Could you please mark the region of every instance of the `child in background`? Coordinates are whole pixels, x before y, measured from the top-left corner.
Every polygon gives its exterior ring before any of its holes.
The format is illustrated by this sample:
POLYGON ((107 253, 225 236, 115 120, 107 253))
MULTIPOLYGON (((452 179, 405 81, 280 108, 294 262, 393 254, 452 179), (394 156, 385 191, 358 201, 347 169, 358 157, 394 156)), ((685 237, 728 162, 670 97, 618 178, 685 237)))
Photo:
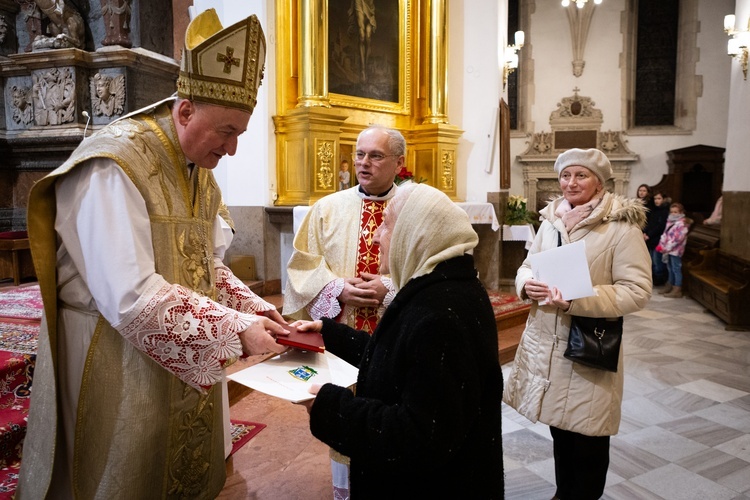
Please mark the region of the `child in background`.
POLYGON ((682 256, 685 250, 689 226, 693 222, 685 217, 685 211, 683 205, 679 203, 672 203, 670 206, 670 211, 665 229, 656 248, 657 251, 663 254, 668 269, 669 279, 667 286, 660 293, 669 298, 682 298, 682 256))
POLYGON ((339 180, 339 190, 341 191, 350 188, 350 182, 349 163, 347 160, 343 160, 340 165, 339 180))
POLYGON ((644 237, 648 250, 652 257, 652 278, 654 286, 662 286, 668 281, 668 272, 667 267, 662 259, 663 255, 656 250, 659 240, 665 229, 670 210, 669 205, 669 199, 660 191, 656 191, 653 196, 652 201, 653 206, 647 215, 647 220, 646 225, 643 230, 644 237))

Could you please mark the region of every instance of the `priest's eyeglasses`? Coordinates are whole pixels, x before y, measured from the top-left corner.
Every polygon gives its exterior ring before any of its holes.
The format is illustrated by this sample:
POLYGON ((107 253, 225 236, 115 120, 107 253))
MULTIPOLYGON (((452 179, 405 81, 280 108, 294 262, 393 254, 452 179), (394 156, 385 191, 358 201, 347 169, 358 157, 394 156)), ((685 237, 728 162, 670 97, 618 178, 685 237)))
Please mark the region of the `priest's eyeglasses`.
POLYGON ((378 163, 382 161, 387 157, 396 157, 401 155, 393 154, 386 155, 378 153, 366 153, 362 151, 356 151, 353 155, 353 157, 356 162, 363 162, 366 156, 370 158, 373 163, 378 163))

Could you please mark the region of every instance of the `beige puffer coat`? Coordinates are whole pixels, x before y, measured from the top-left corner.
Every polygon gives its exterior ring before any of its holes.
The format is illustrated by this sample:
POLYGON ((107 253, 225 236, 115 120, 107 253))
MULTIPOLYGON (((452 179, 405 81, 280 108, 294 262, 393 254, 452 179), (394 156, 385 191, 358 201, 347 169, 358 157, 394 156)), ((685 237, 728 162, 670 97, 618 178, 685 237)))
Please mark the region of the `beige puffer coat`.
MULTIPOLYGON (((620 422, 624 370, 621 348, 618 372, 614 373, 584 366, 570 361, 563 357, 567 344, 571 315, 609 318, 627 315, 643 308, 651 296, 651 261, 641 232, 646 219, 645 207, 638 201, 606 193, 600 205, 568 234, 561 219, 554 212, 564 198, 557 198, 541 211, 542 223, 529 254, 551 249, 558 245, 558 231, 562 234, 562 244, 585 239, 587 259, 595 292, 594 296, 573 300, 567 313, 553 306, 540 306, 534 301, 504 392, 504 401, 534 423, 538 421, 548 425, 590 436, 611 436, 618 432, 620 422)), ((519 296, 525 297, 524 284, 532 275, 528 257, 517 272, 516 286, 519 296)), ((627 320, 624 325, 624 336, 628 330, 627 320)))

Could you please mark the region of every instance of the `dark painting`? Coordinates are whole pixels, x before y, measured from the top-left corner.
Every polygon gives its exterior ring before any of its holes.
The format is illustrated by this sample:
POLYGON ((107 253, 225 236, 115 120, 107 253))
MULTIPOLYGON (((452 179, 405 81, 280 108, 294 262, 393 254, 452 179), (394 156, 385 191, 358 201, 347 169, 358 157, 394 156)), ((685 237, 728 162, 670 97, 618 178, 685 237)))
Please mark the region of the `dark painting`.
POLYGON ((328 82, 329 92, 338 94, 398 103, 399 99, 399 0, 329 0, 328 7, 328 51, 329 69, 328 82))

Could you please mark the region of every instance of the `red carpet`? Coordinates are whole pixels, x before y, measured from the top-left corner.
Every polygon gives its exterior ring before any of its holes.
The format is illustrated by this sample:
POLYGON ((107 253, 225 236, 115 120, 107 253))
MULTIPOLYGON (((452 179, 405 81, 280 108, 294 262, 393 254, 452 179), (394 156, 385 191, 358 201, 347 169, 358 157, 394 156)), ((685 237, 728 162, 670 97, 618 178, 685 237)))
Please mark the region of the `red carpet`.
POLYGON ((262 430, 267 426, 267 425, 258 423, 231 420, 232 428, 232 441, 233 447, 230 456, 236 453, 240 448, 246 444, 262 430))
POLYGON ((16 353, 0 350, 0 499, 11 498, 17 484, 21 450, 26 431, 26 426, 28 415, 30 390, 33 373, 35 354, 16 353))
MULTIPOLYGON (((7 319, 0 317, 0 355, 4 352, 10 352, 22 354, 35 355, 37 348, 38 333, 40 325, 38 321, 33 322, 11 319, 7 319)), ((0 365, 0 373, 5 367, 0 365)))
POLYGON ((497 318, 503 315, 516 311, 529 308, 530 301, 521 299, 514 293, 501 292, 494 290, 488 290, 488 294, 490 298, 495 316, 497 318))
MULTIPOLYGON (((0 500, 11 499, 17 486, 21 450, 26 431, 30 391, 37 346, 38 331, 43 308, 38 284, 10 287, 0 290, 0 500)), ((238 421, 232 421, 232 455, 266 427, 266 424, 238 421)))
POLYGON ((42 316, 43 305, 38 284, 33 284, 0 290, 0 317, 5 318, 15 318, 31 320, 40 320, 42 316))

